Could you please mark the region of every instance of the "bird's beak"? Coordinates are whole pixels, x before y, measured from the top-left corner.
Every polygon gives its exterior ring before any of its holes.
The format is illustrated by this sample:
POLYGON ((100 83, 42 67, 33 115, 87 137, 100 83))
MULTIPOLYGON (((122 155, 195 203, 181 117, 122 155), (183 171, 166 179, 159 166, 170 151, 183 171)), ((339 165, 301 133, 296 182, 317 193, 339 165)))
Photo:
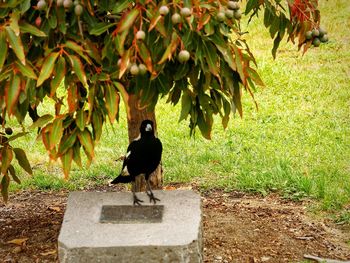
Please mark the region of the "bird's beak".
POLYGON ((147 132, 152 131, 152 125, 151 124, 147 124, 145 129, 147 132))

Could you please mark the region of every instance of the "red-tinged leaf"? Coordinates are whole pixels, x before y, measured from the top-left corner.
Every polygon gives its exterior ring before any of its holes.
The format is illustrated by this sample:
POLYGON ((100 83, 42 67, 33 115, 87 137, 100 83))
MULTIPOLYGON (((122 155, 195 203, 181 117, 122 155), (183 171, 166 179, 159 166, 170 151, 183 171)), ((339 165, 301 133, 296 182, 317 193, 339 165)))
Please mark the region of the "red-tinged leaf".
POLYGON ((179 39, 177 34, 175 33, 177 32, 173 32, 171 41, 167 48, 162 57, 158 63, 159 64, 160 64, 164 63, 167 59, 170 60, 171 60, 173 54, 176 50, 179 43, 179 39))
POLYGON ((102 62, 100 52, 94 43, 88 40, 87 39, 84 43, 84 47, 88 55, 92 58, 99 64, 103 63, 102 62))
POLYGON ((117 88, 121 95, 125 106, 126 108, 127 116, 129 120, 131 115, 129 104, 129 95, 124 86, 119 82, 113 82, 116 88, 117 88))
POLYGON ((4 64, 7 57, 8 50, 8 46, 6 38, 6 34, 4 30, 0 30, 0 71, 1 73, 4 64))
POLYGON ((5 27, 8 41, 12 49, 22 64, 25 65, 26 63, 23 45, 21 38, 15 34, 15 32, 8 26, 5 27))
POLYGON ((149 72, 153 72, 153 68, 152 57, 150 52, 146 45, 142 42, 139 46, 139 51, 140 57, 141 57, 149 72))
POLYGON ((29 63, 26 63, 26 65, 23 65, 23 64, 16 61, 15 64, 16 66, 22 74, 22 75, 32 79, 37 79, 37 75, 35 73, 33 69, 29 63))
POLYGON ((102 134, 102 127, 103 121, 102 123, 102 118, 98 112, 94 111, 92 114, 92 121, 93 131, 94 139, 95 141, 99 141, 102 134))
POLYGON ((73 149, 69 149, 66 153, 61 156, 61 161, 65 178, 66 179, 70 178, 69 177, 69 173, 71 169, 71 165, 73 158, 73 149))
POLYGON ((62 137, 58 150, 58 154, 64 154, 68 149, 72 148, 76 141, 77 135, 76 131, 71 134, 67 134, 62 137))
POLYGON ((67 96, 68 108, 70 113, 75 112, 77 108, 78 100, 77 101, 78 95, 78 91, 76 86, 74 83, 68 87, 67 96))
POLYGON ((19 184, 21 184, 21 182, 19 178, 17 176, 14 168, 13 165, 10 165, 8 170, 9 170, 10 173, 14 181, 18 183, 19 184))
POLYGON ((53 71, 55 64, 56 61, 59 55, 59 52, 52 52, 46 57, 42 65, 42 66, 37 82, 37 87, 39 87, 44 81, 50 77, 53 71))
POLYGON ((26 154, 24 150, 19 148, 14 148, 13 151, 15 152, 15 156, 18 162, 18 163, 27 173, 31 175, 33 174, 32 169, 28 160, 26 154))
POLYGON ((8 147, 10 146, 6 146, 2 148, 1 155, 2 158, 1 163, 1 172, 3 175, 7 174, 8 169, 13 158, 13 151, 8 147))
POLYGON ((18 75, 14 75, 11 79, 9 85, 6 85, 5 90, 5 94, 6 104, 9 115, 13 114, 13 112, 12 110, 17 102, 20 94, 21 88, 21 80, 19 76, 18 75))
POLYGON ((44 146, 45 146, 46 150, 50 151, 50 140, 49 142, 50 137, 50 133, 52 125, 53 124, 48 124, 48 125, 44 127, 41 131, 42 138, 44 146))
POLYGON ((110 85, 106 85, 105 88, 105 100, 106 106, 108 113, 109 118, 111 123, 113 123, 115 119, 119 109, 119 105, 120 99, 119 95, 116 91, 114 86, 110 85))
POLYGON ((124 53, 125 52, 124 45, 126 38, 128 35, 129 31, 125 31, 121 33, 116 36, 114 40, 115 45, 116 49, 118 52, 121 57, 124 53))
POLYGON ((63 56, 59 57, 55 67, 54 70, 54 77, 51 81, 50 85, 51 85, 50 95, 51 97, 55 95, 57 88, 59 87, 63 80, 65 76, 66 72, 66 62, 63 56))
POLYGON ((88 97, 89 112, 88 115, 88 122, 90 121, 92 112, 93 112, 94 107, 95 95, 95 86, 91 86, 89 90, 88 97))
POLYGON ((76 116, 76 124, 78 128, 82 131, 84 131, 86 125, 87 117, 84 111, 80 109, 80 110, 77 111, 76 116))
POLYGON ((120 20, 117 27, 117 32, 122 32, 126 30, 129 30, 134 23, 136 19, 139 14, 139 10, 137 9, 133 9, 129 11, 131 12, 126 12, 120 20))
POLYGON ((50 150, 54 148, 59 141, 60 141, 63 134, 63 122, 62 118, 56 118, 53 122, 52 127, 50 133, 49 142, 50 146, 50 150))
POLYGON ((265 86, 264 82, 262 80, 257 72, 253 69, 249 67, 247 67, 247 71, 249 75, 249 76, 256 84, 261 86, 265 86))
POLYGON ((10 177, 6 174, 5 174, 2 179, 1 182, 0 187, 1 185, 1 194, 5 203, 7 203, 8 199, 8 189, 10 181, 10 177))
POLYGON ((130 49, 126 51, 123 55, 121 59, 121 62, 119 72, 119 78, 120 80, 126 71, 129 65, 130 61, 130 57, 134 50, 135 49, 131 48, 130 49))
POLYGON ((246 85, 246 80, 243 69, 242 60, 242 53, 240 49, 235 45, 233 45, 233 49, 235 54, 235 60, 237 68, 237 71, 240 77, 243 84, 244 85, 246 85))
POLYGON ((94 154, 94 146, 92 138, 90 131, 86 128, 85 129, 83 132, 79 132, 78 135, 79 140, 81 144, 84 148, 87 153, 88 153, 88 157, 89 157, 93 158, 94 154))
POLYGON ((80 81, 84 86, 86 88, 88 88, 87 80, 85 72, 84 67, 81 61, 77 56, 73 55, 68 55, 69 58, 73 69, 76 75, 80 81))
POLYGON ((70 41, 66 41, 65 46, 70 49, 76 52, 80 57, 84 58, 84 59, 87 63, 91 65, 92 63, 91 59, 87 56, 84 53, 84 48, 75 42, 68 40, 70 41))
POLYGON ((49 114, 46 114, 42 116, 33 123, 29 128, 30 129, 32 129, 40 127, 40 128, 44 126, 46 124, 53 119, 53 116, 49 114))
POLYGON ((73 147, 73 159, 76 164, 80 167, 82 167, 82 164, 80 152, 80 145, 79 143, 75 143, 73 147))
POLYGON ((197 30, 198 31, 202 30, 204 26, 208 23, 209 23, 210 19, 211 19, 211 15, 209 13, 205 13, 205 14, 201 16, 198 23, 197 30))
POLYGON ((148 32, 152 31, 153 28, 156 27, 157 24, 162 17, 159 13, 158 15, 154 16, 151 21, 149 27, 148 32))

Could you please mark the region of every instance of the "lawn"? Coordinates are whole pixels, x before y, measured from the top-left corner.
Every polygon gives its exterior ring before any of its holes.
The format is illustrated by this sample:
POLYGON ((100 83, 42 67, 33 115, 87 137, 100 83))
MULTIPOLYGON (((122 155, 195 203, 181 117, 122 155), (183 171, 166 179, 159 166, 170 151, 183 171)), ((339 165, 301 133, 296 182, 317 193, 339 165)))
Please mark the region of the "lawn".
MULTIPOLYGON (((258 69, 266 85, 254 94, 260 108, 257 109, 249 95, 245 92, 243 97, 244 117, 232 116, 228 127, 225 131, 217 118, 211 141, 203 139, 198 131, 194 137, 189 137, 188 121, 178 122, 181 107, 165 104, 166 99, 162 99, 156 109, 159 136, 163 143, 164 150, 163 157, 164 176, 165 184, 177 182, 198 184, 202 189, 221 188, 228 191, 235 189, 266 194, 272 191, 291 199, 311 198, 317 200, 318 208, 329 211, 342 211, 341 216, 349 221, 350 213, 346 211, 350 202, 350 24, 349 16, 350 6, 347 0, 336 0, 332 1, 320 0, 322 19, 322 25, 329 31, 330 41, 318 48, 311 48, 304 56, 293 44, 282 42, 276 60, 272 59, 271 50, 273 43, 260 20, 254 20, 249 26, 245 21, 242 26, 250 32, 246 37, 258 62, 258 69)), ((16 167, 22 181, 21 185, 11 184, 11 191, 27 188, 54 189, 66 188, 75 190, 98 184, 105 184, 119 173, 121 163, 114 160, 124 154, 128 141, 125 115, 123 110, 119 123, 106 126, 101 140, 96 148, 96 158, 92 165, 83 169, 74 166, 69 181, 65 181, 59 163, 50 163, 44 148, 36 138, 35 131, 15 143, 28 150, 28 156, 34 168, 34 177, 27 176, 16 167)))

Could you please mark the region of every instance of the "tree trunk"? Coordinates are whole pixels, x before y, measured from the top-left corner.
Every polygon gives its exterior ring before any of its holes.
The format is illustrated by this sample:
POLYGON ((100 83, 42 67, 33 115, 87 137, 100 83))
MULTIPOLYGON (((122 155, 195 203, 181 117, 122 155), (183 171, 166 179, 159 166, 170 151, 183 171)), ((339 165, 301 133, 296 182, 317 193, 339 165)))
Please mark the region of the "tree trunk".
MULTIPOLYGON (((139 96, 136 94, 129 94, 128 105, 130 109, 130 116, 128 116, 128 129, 129 143, 139 136, 140 132, 139 129, 142 121, 146 119, 150 119, 154 122, 155 132, 157 136, 157 127, 156 123, 155 112, 151 112, 147 111, 147 108, 141 109, 138 107, 139 101, 139 96)), ((163 179, 162 168, 160 164, 155 171, 151 174, 149 179, 152 189, 162 189, 163 179)), ((138 192, 145 191, 146 187, 146 182, 143 176, 137 176, 135 183, 135 190, 138 192)))

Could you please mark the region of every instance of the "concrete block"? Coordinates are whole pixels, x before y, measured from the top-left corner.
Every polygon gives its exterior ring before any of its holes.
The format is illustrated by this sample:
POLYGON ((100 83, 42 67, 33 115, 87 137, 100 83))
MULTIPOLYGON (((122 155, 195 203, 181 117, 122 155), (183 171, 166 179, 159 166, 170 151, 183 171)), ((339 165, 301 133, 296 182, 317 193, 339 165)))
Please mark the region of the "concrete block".
POLYGON ((174 262, 179 263, 202 263, 202 234, 201 203, 200 196, 191 190, 183 190, 165 191, 155 190, 154 195, 162 201, 154 205, 149 204, 148 196, 144 193, 137 193, 138 197, 144 201, 144 206, 132 206, 132 192, 109 192, 105 193, 97 192, 72 192, 69 196, 63 222, 58 240, 59 262, 64 263, 82 262, 86 263, 93 262, 107 263, 111 262, 162 263, 174 262))

